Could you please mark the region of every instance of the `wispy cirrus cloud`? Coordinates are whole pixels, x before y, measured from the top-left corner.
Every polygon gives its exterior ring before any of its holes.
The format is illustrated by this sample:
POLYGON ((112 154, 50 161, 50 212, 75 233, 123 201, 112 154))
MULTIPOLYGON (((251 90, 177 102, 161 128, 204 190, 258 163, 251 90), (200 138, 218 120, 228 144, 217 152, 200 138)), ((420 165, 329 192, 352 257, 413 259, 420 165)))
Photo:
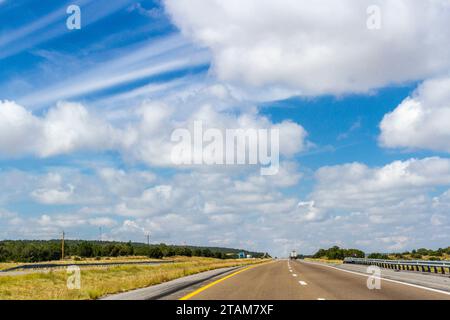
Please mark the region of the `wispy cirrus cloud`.
MULTIPOLYGON (((69 30, 66 29, 65 21, 68 16, 66 12, 67 7, 71 4, 76 4, 72 1, 68 1, 65 5, 30 23, 13 30, 7 30, 5 36, 0 39, 0 60, 17 54, 46 42, 68 34, 69 30)), ((82 26, 86 27, 114 13, 132 3, 132 0, 120 0, 114 1, 100 0, 96 1, 90 0, 80 0, 75 3, 82 8, 82 26)))
POLYGON ((87 71, 76 72, 63 82, 48 83, 45 87, 18 99, 20 103, 36 108, 63 99, 72 99, 106 89, 123 85, 135 81, 158 76, 167 73, 208 65, 210 60, 208 52, 191 46, 184 40, 177 35, 173 35, 139 46, 133 45, 128 49, 121 50, 107 60, 96 64, 87 71))

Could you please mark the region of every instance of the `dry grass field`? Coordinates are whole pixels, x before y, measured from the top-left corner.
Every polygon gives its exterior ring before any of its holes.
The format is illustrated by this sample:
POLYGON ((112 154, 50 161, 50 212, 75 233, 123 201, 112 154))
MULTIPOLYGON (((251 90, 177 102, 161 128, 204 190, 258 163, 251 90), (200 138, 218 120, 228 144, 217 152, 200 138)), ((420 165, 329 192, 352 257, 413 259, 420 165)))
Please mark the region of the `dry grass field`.
POLYGON ((332 264, 342 264, 343 262, 343 260, 331 260, 323 258, 306 258, 304 259, 305 261, 318 262, 332 264))
MULTIPOLYGON (((125 262, 133 261, 134 262, 147 261, 151 261, 156 259, 150 259, 144 256, 128 256, 124 257, 107 257, 98 259, 94 258, 90 258, 68 257, 63 260, 48 261, 33 263, 31 264, 69 264, 98 263, 125 262)), ((0 263, 0 270, 4 270, 10 268, 21 265, 28 265, 32 263, 0 263)), ((175 260, 173 259, 165 258, 164 260, 175 260)), ((180 259, 182 257, 175 257, 176 259, 180 259)))
POLYGON ((68 275, 65 270, 55 270, 47 272, 32 273, 21 275, 7 276, 0 276, 0 300, 12 299, 17 300, 54 300, 95 299, 108 294, 117 293, 154 285, 181 277, 218 268, 260 263, 268 260, 247 259, 235 260, 222 260, 210 258, 191 257, 174 257, 175 263, 150 266, 135 265, 131 266, 120 266, 96 268, 81 268, 81 288, 77 290, 68 290, 67 285, 68 275))

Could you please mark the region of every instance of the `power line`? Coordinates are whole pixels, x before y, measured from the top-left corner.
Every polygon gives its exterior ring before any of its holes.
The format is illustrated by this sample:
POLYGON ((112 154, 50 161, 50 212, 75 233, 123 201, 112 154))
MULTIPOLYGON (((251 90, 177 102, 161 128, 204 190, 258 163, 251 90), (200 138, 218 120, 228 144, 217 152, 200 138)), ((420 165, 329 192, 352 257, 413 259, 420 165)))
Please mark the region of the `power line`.
POLYGON ((65 243, 64 245, 65 237, 65 233, 63 229, 62 234, 62 245, 61 243, 62 249, 61 256, 61 260, 64 260, 64 253, 65 243))

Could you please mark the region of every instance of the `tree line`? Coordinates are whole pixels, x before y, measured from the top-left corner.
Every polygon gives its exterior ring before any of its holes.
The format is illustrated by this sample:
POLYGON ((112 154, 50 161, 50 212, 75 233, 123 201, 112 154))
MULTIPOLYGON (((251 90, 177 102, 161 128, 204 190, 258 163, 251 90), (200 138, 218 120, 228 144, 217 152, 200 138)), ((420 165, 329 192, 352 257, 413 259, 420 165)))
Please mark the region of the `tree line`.
POLYGON ((334 246, 328 249, 321 249, 316 252, 313 256, 313 258, 326 258, 332 260, 342 260, 347 257, 364 258, 366 254, 362 251, 357 249, 344 249, 337 246, 334 246))
POLYGON ((429 249, 423 248, 415 249, 410 251, 406 251, 399 253, 393 253, 389 254, 383 253, 372 253, 368 255, 368 258, 373 259, 382 259, 389 260, 393 259, 398 260, 420 260, 426 258, 429 260, 440 260, 445 259, 445 255, 450 255, 450 246, 446 248, 440 248, 436 250, 429 249))
POLYGON ((316 258, 323 258, 333 260, 342 260, 347 257, 363 258, 367 256, 367 258, 374 259, 382 259, 389 260, 396 259, 401 260, 422 259, 426 258, 430 260, 439 260, 444 259, 445 255, 450 255, 450 247, 444 248, 440 248, 436 250, 427 249, 423 248, 417 249, 411 251, 407 251, 400 253, 372 253, 368 254, 358 249, 344 249, 337 246, 334 246, 328 249, 320 249, 311 257, 316 258))
MULTIPOLYGON (((221 259, 230 259, 237 258, 239 252, 244 252, 251 255, 256 258, 262 257, 266 254, 257 252, 251 252, 243 250, 227 248, 207 247, 181 246, 161 244, 153 245, 149 245, 141 243, 127 242, 94 241, 72 240, 66 240, 64 247, 64 257, 93 258, 129 256, 147 256, 151 258, 159 258, 175 256, 187 256, 210 257, 221 259)), ((0 262, 36 262, 57 260, 61 259, 62 251, 61 240, 38 241, 30 240, 6 240, 0 242, 0 262)))

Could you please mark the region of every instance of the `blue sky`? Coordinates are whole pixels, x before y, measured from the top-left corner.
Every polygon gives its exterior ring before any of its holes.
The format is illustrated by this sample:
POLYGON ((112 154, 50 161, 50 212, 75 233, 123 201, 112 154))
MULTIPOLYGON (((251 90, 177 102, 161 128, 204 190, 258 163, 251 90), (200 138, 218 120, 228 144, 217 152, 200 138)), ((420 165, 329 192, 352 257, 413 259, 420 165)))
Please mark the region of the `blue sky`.
POLYGON ((431 35, 448 29, 450 12, 444 1, 405 4, 403 17, 391 14, 397 9, 386 1, 376 1, 381 9, 382 28, 372 31, 366 25, 368 3, 347 1, 337 11, 317 10, 314 4, 287 1, 239 4, 235 2, 170 0, 164 1, 103 0, 89 1, 0 1, 0 188, 0 239, 56 238, 63 228, 71 238, 97 239, 101 226, 104 239, 144 241, 148 232, 154 242, 240 247, 282 255, 293 249, 307 253, 335 244, 372 251, 392 251, 423 247, 449 246, 450 172, 450 113, 448 43, 431 35), (281 167, 277 177, 261 177, 254 166, 232 167, 178 167, 170 163, 170 133, 178 127, 187 127, 200 118, 211 128, 280 128, 281 167), (73 3, 81 7, 81 30, 66 29, 66 8, 73 3), (422 23, 409 19, 419 15, 422 23))

